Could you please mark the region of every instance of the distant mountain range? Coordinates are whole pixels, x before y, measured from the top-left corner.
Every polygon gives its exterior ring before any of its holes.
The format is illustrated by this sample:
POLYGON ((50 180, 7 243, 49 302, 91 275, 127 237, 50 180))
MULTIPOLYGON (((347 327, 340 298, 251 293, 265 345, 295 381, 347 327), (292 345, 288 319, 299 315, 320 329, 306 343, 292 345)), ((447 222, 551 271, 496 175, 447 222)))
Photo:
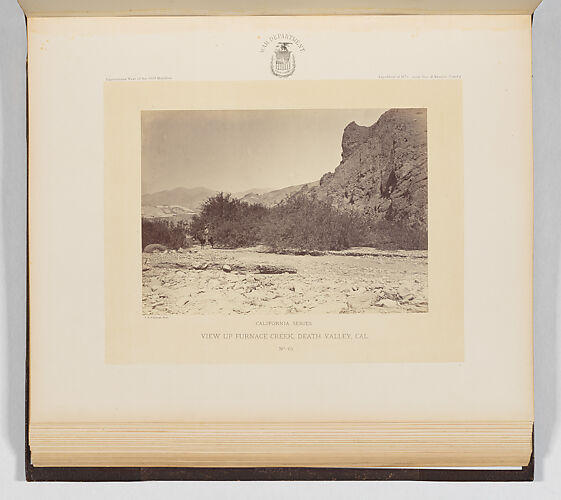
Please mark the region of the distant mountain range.
POLYGON ((241 200, 251 204, 256 204, 258 203, 268 207, 271 207, 279 203, 305 187, 310 187, 319 185, 319 180, 311 183, 292 186, 261 193, 251 192, 242 197, 241 200))
MULTIPOLYGON (((327 172, 319 181, 273 190, 253 189, 231 195, 249 203, 258 203, 271 207, 298 192, 328 201, 338 209, 358 211, 367 214, 374 219, 400 222, 426 230, 428 217, 427 124, 426 109, 391 109, 383 114, 373 126, 361 126, 352 121, 343 130, 341 162, 333 172, 327 172)), ((216 195, 218 191, 202 187, 192 188, 178 188, 142 196, 142 213, 144 217, 192 217, 208 197, 216 195)))
POLYGON ((187 188, 183 187, 179 187, 174 189, 156 192, 157 193, 145 194, 142 197, 142 207, 172 206, 181 207, 188 211, 197 211, 202 203, 208 198, 218 193, 216 191, 203 187, 187 188))
MULTIPOLYGON (((202 187, 190 188, 181 187, 170 190, 166 190, 142 195, 142 216, 149 218, 162 218, 178 216, 191 216, 199 212, 200 207, 208 198, 217 195, 220 191, 202 187)), ((306 186, 310 187, 319 185, 319 181, 307 184, 302 184, 274 190, 255 188, 241 192, 231 193, 232 196, 250 204, 262 204, 269 207, 276 205, 284 199, 299 191, 306 186)))

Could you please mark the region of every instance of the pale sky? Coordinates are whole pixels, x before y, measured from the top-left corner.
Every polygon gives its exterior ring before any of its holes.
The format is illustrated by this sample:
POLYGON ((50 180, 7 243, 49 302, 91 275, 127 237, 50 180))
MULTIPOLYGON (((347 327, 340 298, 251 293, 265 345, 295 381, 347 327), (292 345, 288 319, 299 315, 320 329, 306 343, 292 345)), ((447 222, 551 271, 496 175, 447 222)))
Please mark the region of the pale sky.
POLYGON ((360 125, 372 125, 385 110, 375 109, 357 110, 245 110, 223 111, 142 111, 142 193, 150 193, 180 187, 195 188, 200 186, 224 192, 239 192, 254 188, 276 189, 319 180, 322 175, 337 168, 341 158, 341 141, 344 127, 352 121, 360 125))

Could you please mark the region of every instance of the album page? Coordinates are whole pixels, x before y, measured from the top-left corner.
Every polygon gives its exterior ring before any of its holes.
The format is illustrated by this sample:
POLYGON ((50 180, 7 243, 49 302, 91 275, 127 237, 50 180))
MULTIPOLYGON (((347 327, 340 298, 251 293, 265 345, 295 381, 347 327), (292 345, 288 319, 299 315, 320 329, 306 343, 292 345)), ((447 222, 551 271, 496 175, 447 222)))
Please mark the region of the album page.
POLYGON ((412 14, 532 14, 541 0, 348 0, 344 2, 337 0, 286 0, 282 2, 260 2, 256 0, 246 0, 241 4, 234 4, 227 0, 191 0, 187 1, 167 0, 18 0, 27 17, 136 16, 145 16, 236 15, 309 15, 412 14))
POLYGON ((532 226, 531 29, 529 16, 342 16, 338 17, 136 18, 29 19, 30 424, 53 422, 326 421, 532 421, 532 226))

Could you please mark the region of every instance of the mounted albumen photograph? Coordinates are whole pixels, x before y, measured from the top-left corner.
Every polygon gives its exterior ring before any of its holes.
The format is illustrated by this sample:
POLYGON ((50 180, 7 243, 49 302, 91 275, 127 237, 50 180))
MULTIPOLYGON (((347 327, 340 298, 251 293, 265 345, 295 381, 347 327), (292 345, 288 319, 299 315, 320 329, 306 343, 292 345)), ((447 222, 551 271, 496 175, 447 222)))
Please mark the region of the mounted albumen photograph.
POLYGON ((401 109, 206 110, 141 111, 141 146, 142 310, 145 317, 199 314, 305 314, 428 313, 428 181, 427 112, 425 108, 401 109))

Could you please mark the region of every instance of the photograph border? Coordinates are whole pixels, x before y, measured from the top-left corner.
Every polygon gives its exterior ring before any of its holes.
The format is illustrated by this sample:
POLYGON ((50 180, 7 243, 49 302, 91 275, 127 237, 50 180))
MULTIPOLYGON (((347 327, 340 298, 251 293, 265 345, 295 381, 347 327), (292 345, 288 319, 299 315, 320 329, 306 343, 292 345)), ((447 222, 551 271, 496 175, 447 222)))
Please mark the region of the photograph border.
MULTIPOLYGON (((447 362, 463 360, 463 174, 462 85, 461 79, 437 79, 431 80, 309 81, 189 82, 105 82, 105 279, 106 363, 308 363, 447 362), (271 315, 260 318, 256 314, 239 318, 218 315, 144 318, 141 311, 140 176, 140 114, 141 110, 203 109, 344 109, 393 108, 426 108, 428 119, 429 183, 429 312, 416 314, 298 315, 301 320, 309 319, 314 325, 304 332, 350 332, 364 338, 343 343, 327 341, 317 343, 301 342, 292 350, 280 350, 277 334, 287 330, 268 328, 271 340, 263 343, 231 342, 210 342, 201 337, 203 332, 264 332, 257 323, 271 319, 271 315)), ((275 315, 275 319, 283 320, 285 315, 275 315)))

